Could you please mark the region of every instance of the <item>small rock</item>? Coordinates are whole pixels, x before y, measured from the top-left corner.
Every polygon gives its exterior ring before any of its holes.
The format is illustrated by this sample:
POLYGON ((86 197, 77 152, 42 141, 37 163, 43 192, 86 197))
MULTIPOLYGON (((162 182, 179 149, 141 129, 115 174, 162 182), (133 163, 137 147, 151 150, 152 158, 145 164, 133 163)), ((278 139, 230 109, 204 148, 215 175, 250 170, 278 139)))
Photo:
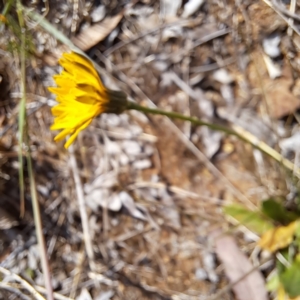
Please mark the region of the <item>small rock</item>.
POLYGON ((152 146, 152 145, 147 144, 146 146, 145 144, 144 150, 145 154, 149 156, 153 155, 154 151, 153 147, 152 146))
POLYGON ((118 158, 119 158, 119 160, 120 164, 124 166, 127 165, 128 165, 129 161, 129 159, 127 155, 123 153, 121 154, 120 154, 118 158))
POLYGON ((105 121, 106 125, 110 128, 111 127, 116 127, 120 125, 121 120, 120 116, 113 114, 108 114, 110 115, 105 115, 105 121))
POLYGON ((103 20, 105 16, 106 12, 106 9, 104 5, 99 5, 101 6, 96 7, 91 13, 90 15, 93 23, 99 22, 103 20))
POLYGON ((213 78, 217 81, 223 84, 227 85, 233 82, 233 80, 232 76, 228 73, 226 69, 219 69, 213 73, 213 78))
POLYGON ((128 141, 123 141, 123 145, 122 145, 124 150, 126 154, 133 156, 139 155, 141 152, 141 148, 138 142, 134 141, 126 140, 128 141))
POLYGON ((121 208, 122 204, 119 194, 115 194, 111 196, 109 200, 105 202, 106 206, 108 202, 108 208, 113 211, 119 211, 121 208))
POLYGON ((144 159, 142 160, 136 161, 133 163, 133 167, 140 170, 150 168, 152 164, 150 160, 148 159, 144 159))
POLYGON ((108 154, 113 155, 119 154, 121 153, 121 149, 119 144, 115 142, 113 142, 107 139, 105 145, 106 150, 108 154))
POLYGON ((202 281, 206 280, 208 276, 207 277, 207 272, 202 268, 197 268, 195 274, 196 279, 202 281))
POLYGON ((276 58, 276 57, 280 56, 281 52, 279 46, 281 39, 279 35, 275 35, 264 39, 263 42, 263 48, 265 53, 272 58, 276 58))
POLYGON ((226 102, 226 104, 230 106, 234 104, 234 93, 233 89, 231 85, 223 85, 220 87, 220 91, 222 96, 226 102))

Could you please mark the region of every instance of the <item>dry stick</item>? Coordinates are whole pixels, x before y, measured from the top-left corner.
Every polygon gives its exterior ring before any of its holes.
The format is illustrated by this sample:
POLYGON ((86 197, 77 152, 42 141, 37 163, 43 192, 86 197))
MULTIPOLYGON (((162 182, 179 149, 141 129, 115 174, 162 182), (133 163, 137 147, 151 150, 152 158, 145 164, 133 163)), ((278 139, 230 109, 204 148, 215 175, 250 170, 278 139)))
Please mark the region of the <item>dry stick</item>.
POLYGON ((91 269, 91 270, 95 270, 94 257, 94 253, 92 247, 92 239, 90 233, 88 222, 88 217, 86 209, 84 194, 78 170, 77 162, 74 153, 74 148, 72 144, 69 148, 70 159, 70 163, 72 171, 75 184, 77 197, 83 230, 84 239, 87 255, 89 259, 89 265, 91 269))
POLYGON ((73 0, 73 13, 72 17, 71 32, 73 33, 75 32, 77 28, 78 22, 79 16, 78 18, 79 6, 79 0, 73 0))
POLYGON ((173 185, 169 186, 168 187, 165 183, 159 182, 152 182, 140 181, 135 183, 128 186, 126 187, 130 190, 133 190, 141 188, 150 188, 148 187, 159 189, 165 189, 175 194, 179 197, 183 197, 185 198, 187 197, 195 199, 202 199, 208 201, 206 202, 201 202, 201 204, 216 204, 220 205, 222 204, 226 204, 226 200, 223 200, 219 198, 213 197, 208 196, 188 191, 173 185))
MULTIPOLYGON (((276 4, 274 7, 274 1, 265 0, 261 0, 265 3, 275 11, 294 31, 296 33, 300 36, 300 32, 294 24, 289 24, 289 18, 286 18, 284 14, 281 9, 276 6, 276 4)), ((291 13, 287 10, 285 10, 285 12, 286 14, 291 13), (286 13, 287 12, 289 13, 286 13)), ((295 19, 295 17, 293 16, 289 16, 291 17, 295 19)), ((297 17, 299 17, 298 15, 297 17)))
POLYGON ((19 284, 18 283, 0 282, 0 283, 0 289, 3 290, 5 289, 15 294, 15 298, 14 298, 15 300, 17 295, 18 296, 20 300, 32 300, 32 297, 28 297, 28 296, 24 294, 24 292, 20 291, 24 288, 19 284))
POLYGON ((183 21, 178 21, 171 23, 167 23, 159 26, 153 29, 146 32, 140 34, 126 41, 122 41, 113 46, 105 51, 104 51, 103 55, 107 57, 108 56, 117 50, 125 46, 142 38, 150 34, 152 34, 162 29, 178 25, 184 26, 185 25, 189 25, 195 23, 195 21, 187 20, 181 20, 183 21))
POLYGON ((34 287, 33 287, 26 281, 18 275, 17 275, 6 269, 0 266, 0 272, 5 275, 8 276, 14 280, 18 282, 29 292, 34 296, 35 296, 36 299, 41 300, 45 300, 45 299, 42 295, 38 293, 34 287))
POLYGON ((25 52, 26 41, 25 32, 25 23, 19 5, 19 1, 18 3, 17 10, 20 28, 21 28, 21 48, 20 52, 21 68, 21 78, 20 83, 21 97, 19 107, 19 116, 18 121, 19 133, 18 131, 19 137, 19 153, 18 158, 20 166, 19 169, 19 177, 20 199, 20 217, 23 218, 25 211, 25 197, 24 199, 25 191, 24 181, 23 158, 23 145, 24 131, 26 119, 26 66, 25 59, 26 61, 25 52))
POLYGON ((37 196, 35 178, 34 178, 32 162, 30 150, 29 145, 28 147, 27 162, 28 166, 28 170, 30 181, 30 187, 34 216, 34 220, 37 238, 40 249, 41 262, 47 293, 47 300, 54 300, 50 269, 47 254, 45 239, 44 240, 42 225, 40 209, 37 196))
POLYGON ((206 65, 204 65, 193 67, 190 68, 191 71, 197 73, 201 73, 213 71, 220 68, 224 67, 233 63, 237 60, 235 59, 237 58, 231 57, 227 59, 224 59, 221 64, 219 63, 214 63, 206 65))
MULTIPOLYGON (((59 292, 54 292, 55 300, 74 300, 74 298, 66 297, 68 296, 62 296, 64 295, 57 293, 59 292)), ((46 291, 44 287, 39 286, 35 285, 35 289, 41 293, 45 293, 46 291)))
POLYGON ((84 263, 85 256, 84 245, 82 245, 80 250, 79 255, 78 263, 75 268, 74 271, 74 279, 72 282, 72 284, 69 298, 75 298, 76 294, 79 284, 81 277, 83 267, 84 263))
MULTIPOLYGON (((294 24, 294 20, 295 19, 291 18, 289 20, 289 24, 288 22, 289 27, 287 33, 290 36, 292 36, 293 31, 291 27, 290 26, 294 24)), ((291 0, 290 5, 290 12, 294 14, 296 9, 296 0, 291 0)))
MULTIPOLYGON (((294 14, 292 10, 287 10, 284 5, 277 0, 272 0, 271 2, 273 6, 273 8, 275 8, 279 10, 280 12, 289 17, 298 21, 300 21, 300 16, 295 14, 294 14)), ((292 2, 291 5, 293 6, 292 2)))
MULTIPOLYGON (((22 151, 23 138, 25 131, 27 140, 25 142, 27 149, 27 167, 29 176, 30 184, 30 191, 34 217, 34 221, 38 243, 40 250, 40 259, 46 287, 47 291, 47 300, 54 300, 50 269, 48 260, 47 255, 45 239, 44 240, 40 209, 37 195, 35 179, 34 175, 32 162, 29 141, 28 130, 29 129, 25 128, 27 124, 26 119, 26 69, 25 62, 26 64, 25 49, 25 23, 23 18, 22 9, 20 1, 17 1, 17 11, 20 25, 21 29, 21 44, 22 46, 20 55, 21 57, 21 89, 22 97, 20 105, 20 111, 19 126, 21 127, 20 134, 22 135, 20 138, 20 147, 22 151)), ((21 207, 21 212, 25 209, 21 207)), ((20 154, 22 158, 22 152, 20 154)))

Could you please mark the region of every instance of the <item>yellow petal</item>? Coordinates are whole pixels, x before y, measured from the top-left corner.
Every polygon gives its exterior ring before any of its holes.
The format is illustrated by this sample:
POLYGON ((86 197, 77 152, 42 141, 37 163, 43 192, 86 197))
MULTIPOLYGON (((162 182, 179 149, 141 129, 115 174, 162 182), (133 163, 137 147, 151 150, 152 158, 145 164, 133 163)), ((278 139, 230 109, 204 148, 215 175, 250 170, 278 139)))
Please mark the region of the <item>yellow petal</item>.
POLYGON ((53 76, 57 87, 49 87, 49 91, 55 94, 58 104, 51 110, 54 117, 54 122, 51 127, 51 130, 62 130, 55 138, 56 142, 71 135, 64 147, 68 148, 78 135, 80 131, 86 128, 91 122, 93 118, 104 112, 108 112, 121 113, 127 108, 127 99, 125 93, 119 92, 111 91, 104 87, 96 70, 90 60, 76 53, 64 53, 59 62, 64 69, 59 75, 53 76))
POLYGON ((74 65, 70 66, 66 65, 65 68, 69 72, 71 67, 72 69, 72 74, 78 84, 88 84, 95 87, 95 88, 99 90, 103 89, 103 87, 98 74, 97 77, 93 76, 89 71, 82 69, 79 70, 75 69, 74 70, 74 65))
POLYGON ((78 128, 76 130, 72 135, 67 141, 64 146, 67 149, 74 141, 78 135, 80 131, 81 131, 87 127, 91 123, 92 119, 89 120, 83 124, 78 128))
POLYGON ((104 87, 97 72, 94 67, 92 63, 86 58, 74 52, 70 53, 65 53, 61 59, 59 61, 60 63, 63 67, 69 74, 68 76, 74 77, 77 83, 87 83, 87 82, 91 85, 95 86, 96 88, 103 89, 104 87))
POLYGON ((65 138, 69 135, 73 133, 74 131, 74 129, 64 129, 64 130, 59 133, 59 134, 55 136, 54 141, 58 142, 59 141, 60 141, 65 138))
MULTIPOLYGON (((93 118, 100 114, 101 112, 100 108, 90 105, 90 106, 82 108, 81 110, 79 106, 73 107, 66 107, 65 109, 57 107, 58 108, 53 108, 54 113, 53 114, 58 117, 54 120, 54 124, 51 126, 51 130, 54 130, 66 128, 75 128, 79 125, 83 124, 84 123, 88 120, 93 118), (59 111, 61 111, 61 114, 59 114, 59 111)), ((86 106, 88 105, 84 104, 82 104, 86 106)))
POLYGON ((74 64, 75 63, 86 69, 95 77, 99 76, 98 75, 97 71, 95 69, 93 64, 88 58, 81 55, 77 53, 73 52, 69 53, 64 53, 63 58, 68 61, 74 64))
POLYGON ((76 82, 73 78, 66 75, 68 73, 64 72, 63 72, 59 75, 57 75, 53 77, 54 80, 57 85, 57 86, 62 87, 70 87, 68 88, 76 87, 76 82))

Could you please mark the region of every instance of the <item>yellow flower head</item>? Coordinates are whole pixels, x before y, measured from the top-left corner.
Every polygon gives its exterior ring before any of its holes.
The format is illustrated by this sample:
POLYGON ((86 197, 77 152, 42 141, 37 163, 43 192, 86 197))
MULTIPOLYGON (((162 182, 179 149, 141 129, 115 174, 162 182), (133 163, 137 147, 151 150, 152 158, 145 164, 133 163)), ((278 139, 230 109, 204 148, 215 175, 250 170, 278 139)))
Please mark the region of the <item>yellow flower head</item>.
POLYGON ((58 87, 50 87, 49 91, 57 95, 58 104, 52 108, 52 113, 55 118, 50 130, 62 130, 53 140, 59 141, 70 135, 70 137, 65 144, 66 149, 73 143, 80 131, 86 128, 92 121, 95 117, 102 113, 121 113, 126 109, 127 103, 126 95, 120 91, 113 91, 108 89, 103 85, 99 76, 92 63, 86 58, 74 52, 69 53, 64 53, 59 62, 63 69, 61 73, 53 77, 58 87))

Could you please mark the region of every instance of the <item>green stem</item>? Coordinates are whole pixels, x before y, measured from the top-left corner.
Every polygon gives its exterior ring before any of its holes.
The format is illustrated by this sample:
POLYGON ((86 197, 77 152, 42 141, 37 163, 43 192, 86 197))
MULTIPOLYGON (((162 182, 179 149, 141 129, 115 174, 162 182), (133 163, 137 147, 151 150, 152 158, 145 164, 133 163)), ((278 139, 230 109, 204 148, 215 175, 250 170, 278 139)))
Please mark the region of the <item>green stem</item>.
POLYGON ((293 164, 293 163, 282 156, 282 155, 265 143, 261 141, 255 136, 248 132, 242 128, 234 124, 229 127, 224 125, 216 124, 209 122, 193 117, 187 116, 171 111, 165 111, 160 109, 145 107, 133 102, 129 101, 126 109, 136 110, 144 113, 148 113, 166 116, 173 119, 179 119, 184 121, 188 121, 196 125, 205 126, 213 130, 223 132, 229 135, 235 136, 241 140, 251 145, 262 152, 275 160, 279 163, 283 165, 288 170, 293 172, 300 179, 300 169, 293 164))
POLYGON ((2 11, 2 15, 5 16, 7 15, 14 1, 15 0, 9 0, 5 5, 2 11))
POLYGON ((201 126, 205 126, 210 128, 213 130, 224 132, 230 135, 236 135, 236 133, 232 130, 231 129, 224 126, 204 121, 197 118, 184 115, 171 111, 165 111, 160 109, 154 108, 145 107, 137 104, 133 102, 129 101, 128 104, 127 109, 131 109, 141 111, 141 112, 154 114, 163 115, 173 119, 178 119, 191 122, 192 123, 201 126))

